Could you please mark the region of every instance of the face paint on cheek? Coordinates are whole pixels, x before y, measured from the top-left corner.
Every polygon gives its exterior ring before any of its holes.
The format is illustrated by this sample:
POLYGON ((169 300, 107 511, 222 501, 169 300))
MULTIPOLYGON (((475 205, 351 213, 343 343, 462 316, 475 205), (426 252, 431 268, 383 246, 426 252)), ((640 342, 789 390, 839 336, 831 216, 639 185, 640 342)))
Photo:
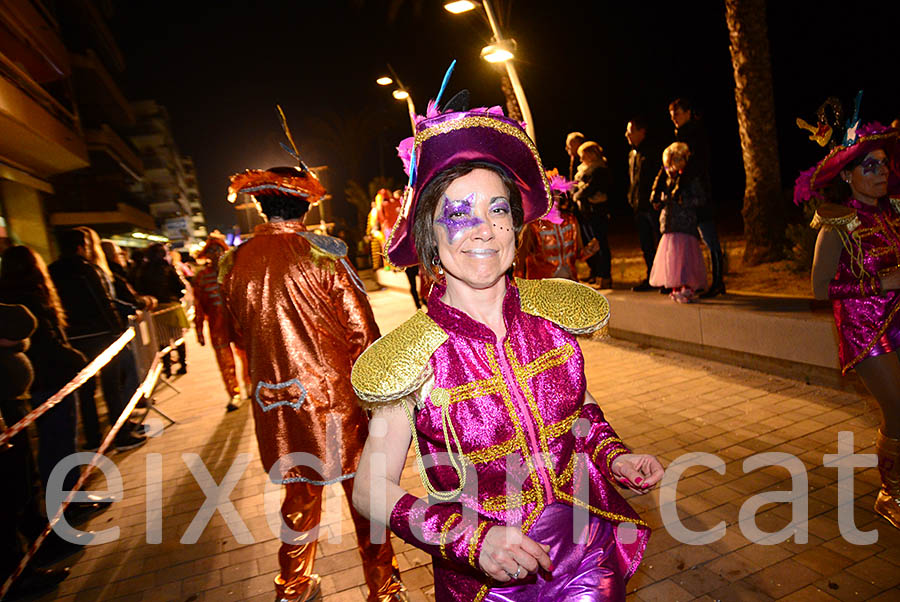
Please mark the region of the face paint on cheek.
POLYGON ((451 200, 445 194, 443 202, 443 208, 442 215, 434 221, 447 229, 448 239, 451 244, 456 242, 466 230, 477 226, 483 223, 483 220, 473 215, 473 206, 476 194, 472 193, 459 200, 451 200))
MULTIPOLYGON (((492 213, 497 210, 505 211, 505 214, 501 214, 505 217, 511 214, 511 209, 509 203, 504 199, 497 199, 491 206, 491 211, 492 213)), ((498 229, 498 230, 511 231, 511 228, 496 221, 491 222, 492 227, 498 229)), ((496 216, 500 218, 500 215, 496 216)))

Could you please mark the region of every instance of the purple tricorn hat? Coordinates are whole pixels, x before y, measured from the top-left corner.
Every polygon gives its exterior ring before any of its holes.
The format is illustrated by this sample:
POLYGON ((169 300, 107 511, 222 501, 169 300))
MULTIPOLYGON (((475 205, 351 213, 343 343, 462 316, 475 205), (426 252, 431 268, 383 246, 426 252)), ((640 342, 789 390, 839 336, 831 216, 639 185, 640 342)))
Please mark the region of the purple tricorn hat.
POLYGON ((415 136, 406 139, 397 147, 411 181, 405 190, 401 211, 387 242, 387 256, 391 263, 399 267, 413 266, 418 263, 413 231, 413 225, 416 208, 421 192, 436 175, 446 169, 463 162, 484 161, 501 167, 518 186, 521 192, 525 224, 547 214, 551 206, 550 186, 535 145, 520 123, 505 116, 499 107, 481 108, 459 111, 438 112, 436 103, 431 101, 426 116, 416 118, 415 136))

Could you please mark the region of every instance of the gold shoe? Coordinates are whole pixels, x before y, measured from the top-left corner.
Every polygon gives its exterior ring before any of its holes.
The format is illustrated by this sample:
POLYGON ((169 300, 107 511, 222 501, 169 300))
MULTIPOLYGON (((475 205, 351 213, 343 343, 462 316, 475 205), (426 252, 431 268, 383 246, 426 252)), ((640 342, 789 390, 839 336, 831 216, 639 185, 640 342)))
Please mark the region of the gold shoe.
POLYGON ((874 507, 875 511, 885 518, 896 528, 900 529, 900 439, 887 437, 879 431, 876 443, 876 450, 878 457, 878 466, 881 477, 882 487, 877 497, 874 507))

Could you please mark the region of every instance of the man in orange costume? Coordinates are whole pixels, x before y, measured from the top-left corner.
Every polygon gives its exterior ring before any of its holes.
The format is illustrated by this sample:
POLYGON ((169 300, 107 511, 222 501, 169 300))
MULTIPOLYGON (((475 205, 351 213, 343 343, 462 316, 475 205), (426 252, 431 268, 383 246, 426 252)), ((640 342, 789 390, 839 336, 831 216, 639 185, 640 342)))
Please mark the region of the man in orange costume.
MULTIPOLYGON (((261 459, 273 482, 285 485, 279 574, 275 579, 278 600, 297 602, 318 599, 320 578, 312 572, 324 485, 341 482, 349 502, 353 487, 353 479, 367 434, 368 416, 361 410, 349 380, 352 363, 380 335, 364 287, 346 257, 346 245, 338 239, 308 232, 302 223, 308 208, 326 193, 316 176, 301 163, 301 167, 278 167, 267 170, 249 170, 231 177, 229 200, 241 192, 253 195, 268 222, 256 227, 253 238, 224 257, 220 274, 225 302, 248 356, 251 378, 255 388, 251 399, 261 459)), ((391 544, 385 533, 381 545, 370 541, 370 523, 350 507, 371 601, 408 600, 391 544)))
POLYGON ((204 323, 209 322, 209 336, 229 398, 227 411, 237 410, 241 402, 241 391, 237 377, 234 355, 236 354, 242 367, 242 379, 247 397, 252 393, 246 356, 242 348, 235 342, 228 312, 224 306, 218 281, 219 260, 229 248, 226 242, 220 237, 210 235, 197 258, 208 258, 208 263, 196 274, 193 286, 195 315, 194 321, 197 338, 200 345, 205 345, 204 323))

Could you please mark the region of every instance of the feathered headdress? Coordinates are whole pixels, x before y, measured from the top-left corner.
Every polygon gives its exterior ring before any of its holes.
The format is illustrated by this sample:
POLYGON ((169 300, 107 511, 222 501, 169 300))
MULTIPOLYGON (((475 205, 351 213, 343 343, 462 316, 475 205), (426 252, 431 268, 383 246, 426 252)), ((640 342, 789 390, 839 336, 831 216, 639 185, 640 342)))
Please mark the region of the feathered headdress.
POLYGON ((314 171, 310 170, 300 156, 299 151, 289 127, 284 113, 280 105, 276 105, 276 111, 281 126, 290 146, 280 143, 281 147, 299 163, 296 167, 276 167, 265 170, 250 169, 230 177, 231 184, 228 189, 228 201, 235 202, 238 193, 279 195, 296 197, 313 205, 317 204, 327 193, 314 171))
POLYGON ((428 104, 425 116, 415 117, 415 136, 403 140, 398 147, 398 153, 409 177, 400 214, 387 242, 387 254, 392 264, 402 267, 415 265, 417 261, 412 224, 415 214, 415 208, 422 190, 435 175, 456 164, 473 161, 483 161, 499 166, 515 181, 521 192, 525 223, 544 216, 550 209, 550 187, 534 143, 527 134, 522 124, 505 116, 499 106, 468 109, 469 93, 464 90, 454 96, 442 108, 441 101, 456 62, 454 60, 445 75, 438 96, 428 104))

